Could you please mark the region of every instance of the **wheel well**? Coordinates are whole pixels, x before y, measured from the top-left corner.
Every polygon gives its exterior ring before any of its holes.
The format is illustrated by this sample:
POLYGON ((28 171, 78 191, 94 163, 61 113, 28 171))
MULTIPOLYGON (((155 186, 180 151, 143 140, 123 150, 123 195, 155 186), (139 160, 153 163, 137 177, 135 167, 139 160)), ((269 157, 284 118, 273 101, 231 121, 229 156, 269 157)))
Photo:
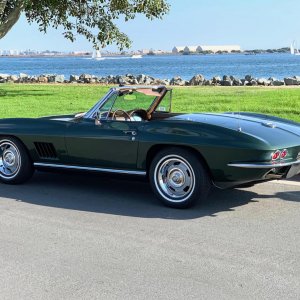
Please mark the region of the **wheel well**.
POLYGON ((0 141, 3 138, 13 138, 15 139, 22 144, 28 155, 28 156, 31 160, 32 162, 33 160, 30 154, 29 150, 26 145, 25 145, 21 139, 13 135, 6 135, 0 134, 0 141))
POLYGON ((148 173, 150 166, 151 163, 153 159, 157 153, 164 149, 171 148, 179 148, 187 150, 195 155, 203 164, 203 165, 211 178, 212 178, 211 172, 209 167, 206 161, 203 156, 199 151, 194 148, 189 146, 179 145, 173 145, 160 144, 152 146, 149 150, 148 149, 146 160, 146 167, 147 173, 148 173))

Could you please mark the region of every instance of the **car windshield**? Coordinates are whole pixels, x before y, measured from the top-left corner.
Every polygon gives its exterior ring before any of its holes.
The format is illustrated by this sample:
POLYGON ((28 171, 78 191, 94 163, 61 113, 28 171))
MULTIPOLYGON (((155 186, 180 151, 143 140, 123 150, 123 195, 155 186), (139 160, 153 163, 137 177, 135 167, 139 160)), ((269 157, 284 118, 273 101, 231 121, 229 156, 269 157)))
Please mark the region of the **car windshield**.
POLYGON ((154 91, 151 89, 138 89, 134 90, 122 90, 115 93, 107 100, 103 106, 99 108, 97 115, 98 119, 109 119, 122 120, 141 121, 147 119, 147 111, 157 97, 161 97, 159 93, 154 91))
POLYGON ((119 94, 114 103, 112 107, 112 111, 119 110, 129 111, 139 109, 147 110, 153 102, 158 95, 148 94, 142 93, 138 91, 134 91, 134 92, 119 93, 119 94))

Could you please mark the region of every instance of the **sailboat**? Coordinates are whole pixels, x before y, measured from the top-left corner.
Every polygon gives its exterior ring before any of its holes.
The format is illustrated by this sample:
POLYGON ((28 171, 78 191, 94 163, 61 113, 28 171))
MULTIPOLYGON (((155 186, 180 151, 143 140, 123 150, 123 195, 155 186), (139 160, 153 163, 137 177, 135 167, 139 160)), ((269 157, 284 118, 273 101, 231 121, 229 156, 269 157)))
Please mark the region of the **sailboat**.
POLYGON ((95 50, 97 51, 93 51, 92 58, 94 60, 101 60, 106 59, 102 57, 101 54, 100 50, 95 50))
POLYGON ((292 55, 300 56, 300 53, 298 49, 296 41, 293 41, 293 42, 290 47, 290 51, 292 55))

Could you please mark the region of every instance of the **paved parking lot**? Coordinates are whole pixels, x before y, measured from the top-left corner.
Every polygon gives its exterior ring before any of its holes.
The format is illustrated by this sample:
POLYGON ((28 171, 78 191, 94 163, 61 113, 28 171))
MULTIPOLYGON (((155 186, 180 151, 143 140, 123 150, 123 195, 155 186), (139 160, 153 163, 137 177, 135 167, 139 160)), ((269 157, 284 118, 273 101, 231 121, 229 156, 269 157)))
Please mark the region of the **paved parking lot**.
POLYGON ((213 192, 207 201, 190 210, 177 210, 164 207, 154 198, 148 184, 140 180, 130 181, 126 178, 113 178, 104 176, 36 173, 30 183, 20 186, 0 185, 0 299, 7 299, 300 299, 300 186, 298 181, 260 184, 252 188, 213 192))

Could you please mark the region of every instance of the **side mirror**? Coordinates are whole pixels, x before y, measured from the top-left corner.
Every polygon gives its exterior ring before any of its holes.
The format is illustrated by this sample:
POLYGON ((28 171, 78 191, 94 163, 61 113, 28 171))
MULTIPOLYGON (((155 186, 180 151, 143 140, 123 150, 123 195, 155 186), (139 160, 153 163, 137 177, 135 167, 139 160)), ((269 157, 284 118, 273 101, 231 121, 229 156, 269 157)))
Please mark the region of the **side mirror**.
POLYGON ((101 126, 102 124, 99 119, 96 118, 95 121, 95 125, 97 126, 101 126))

